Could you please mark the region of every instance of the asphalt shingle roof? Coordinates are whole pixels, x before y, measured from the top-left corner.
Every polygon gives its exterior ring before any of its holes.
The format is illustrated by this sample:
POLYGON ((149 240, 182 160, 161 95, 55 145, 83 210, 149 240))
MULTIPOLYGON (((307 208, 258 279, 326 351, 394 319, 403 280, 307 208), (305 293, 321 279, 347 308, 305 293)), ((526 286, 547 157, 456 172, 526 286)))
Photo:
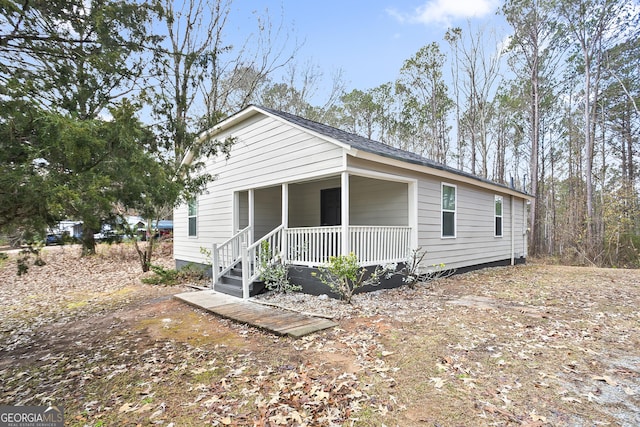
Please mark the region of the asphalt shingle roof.
POLYGON ((449 172, 485 183, 517 191, 525 195, 526 193, 475 175, 442 164, 409 151, 404 150, 348 132, 289 113, 261 106, 255 106, 260 109, 306 129, 310 130, 348 145, 356 149, 368 152, 390 158, 449 172))

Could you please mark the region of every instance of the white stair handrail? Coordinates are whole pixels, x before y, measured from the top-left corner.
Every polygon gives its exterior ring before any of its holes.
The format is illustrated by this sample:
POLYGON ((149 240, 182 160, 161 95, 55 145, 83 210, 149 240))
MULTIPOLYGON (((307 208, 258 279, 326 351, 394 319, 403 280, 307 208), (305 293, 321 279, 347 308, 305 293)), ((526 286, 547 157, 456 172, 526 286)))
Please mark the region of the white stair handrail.
POLYGON ((269 247, 272 252, 272 258, 276 258, 282 256, 282 252, 284 225, 281 224, 273 230, 255 242, 249 245, 248 239, 252 230, 250 226, 237 233, 232 237, 219 245, 213 243, 212 262, 212 281, 214 286, 221 277, 233 268, 239 263, 242 263, 242 292, 244 300, 249 298, 249 287, 250 283, 258 279, 260 275, 259 264, 261 257, 262 246, 265 241, 269 243, 269 247))
POLYGON ((252 228, 248 226, 232 236, 232 237, 220 244, 213 244, 212 251, 212 276, 213 284, 217 283, 218 279, 233 268, 241 260, 243 243, 246 247, 249 243, 249 238, 252 228))
POLYGON ((246 252, 249 263, 249 271, 248 283, 252 282, 258 279, 261 273, 258 268, 261 258, 261 254, 263 242, 269 242, 269 249, 272 253, 272 259, 268 260, 271 262, 278 257, 281 257, 282 245, 283 238, 282 234, 284 231, 284 225, 281 224, 273 230, 249 246, 247 248, 246 252))

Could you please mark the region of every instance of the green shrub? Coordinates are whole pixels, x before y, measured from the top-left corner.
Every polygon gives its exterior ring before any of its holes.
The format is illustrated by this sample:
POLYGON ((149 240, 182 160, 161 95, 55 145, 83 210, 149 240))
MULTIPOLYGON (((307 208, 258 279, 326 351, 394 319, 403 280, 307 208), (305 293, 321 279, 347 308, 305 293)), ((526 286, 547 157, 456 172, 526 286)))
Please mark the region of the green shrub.
POLYGON ((151 276, 146 277, 142 279, 142 282, 148 284, 155 285, 174 286, 178 284, 179 280, 178 281, 179 276, 178 271, 174 269, 165 269, 164 267, 156 265, 151 265, 151 270, 154 274, 151 276))
POLYGON ((178 278, 183 281, 188 281, 195 282, 200 281, 206 279, 205 267, 193 263, 189 263, 181 268, 178 272, 178 278))
POLYGON ((629 233, 620 234, 616 234, 615 238, 611 238, 609 241, 605 242, 605 254, 606 258, 605 265, 613 267, 624 268, 640 268, 640 235, 629 233))
POLYGON ((188 264, 179 270, 171 269, 165 269, 164 267, 157 265, 151 265, 150 269, 155 274, 142 279, 143 283, 154 285, 173 286, 186 282, 193 281, 199 281, 205 279, 205 273, 202 267, 200 267, 194 264, 188 264))
POLYGON ((404 265, 401 269, 396 271, 397 266, 393 265, 392 270, 388 268, 387 278, 397 274, 403 276, 402 281, 411 289, 415 289, 418 283, 427 283, 438 278, 447 277, 454 273, 454 270, 445 270, 445 263, 433 264, 429 267, 425 267, 423 262, 427 252, 421 248, 417 248, 412 250, 406 259, 404 265))
POLYGON ((16 261, 17 265, 17 275, 20 276, 27 273, 30 267, 30 263, 36 266, 42 266, 46 265, 46 263, 41 256, 43 244, 37 243, 28 246, 24 249, 20 251, 20 254, 16 261), (32 262, 32 257, 36 257, 34 258, 32 262))
POLYGON ((267 289, 280 293, 294 292, 302 289, 300 285, 291 284, 288 277, 288 273, 289 265, 283 263, 281 257, 274 257, 268 241, 262 241, 259 254, 259 267, 260 275, 259 280, 265 283, 267 289))
POLYGON ((311 274, 317 278, 335 293, 339 295, 341 299, 350 304, 353 295, 356 290, 366 285, 377 286, 380 281, 380 277, 385 274, 385 269, 378 267, 367 277, 367 269, 359 265, 356 255, 353 252, 348 255, 333 256, 329 258, 329 262, 322 266, 318 267, 318 271, 311 274))

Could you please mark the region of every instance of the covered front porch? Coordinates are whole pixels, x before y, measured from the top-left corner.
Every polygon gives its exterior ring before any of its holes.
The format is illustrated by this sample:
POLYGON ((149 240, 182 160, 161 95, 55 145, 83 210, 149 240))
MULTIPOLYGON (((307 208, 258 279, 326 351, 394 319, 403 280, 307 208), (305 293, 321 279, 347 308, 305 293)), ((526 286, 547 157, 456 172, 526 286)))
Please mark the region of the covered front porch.
POLYGON ((259 265, 261 261, 273 262, 277 260, 293 265, 316 267, 325 263, 333 256, 354 253, 362 266, 382 265, 405 260, 411 248, 416 246, 415 182, 396 177, 343 173, 296 182, 238 191, 234 193, 234 236, 221 244, 214 244, 212 249, 213 279, 214 285, 236 270, 241 277, 243 298, 249 296, 249 284, 260 277, 259 265))

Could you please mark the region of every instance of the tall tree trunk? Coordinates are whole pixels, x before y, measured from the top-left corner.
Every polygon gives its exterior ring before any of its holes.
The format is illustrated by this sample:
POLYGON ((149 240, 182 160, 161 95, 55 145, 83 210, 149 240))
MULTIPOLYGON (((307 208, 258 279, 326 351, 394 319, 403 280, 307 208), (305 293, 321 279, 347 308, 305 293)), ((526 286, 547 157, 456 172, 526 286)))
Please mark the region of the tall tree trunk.
POLYGON ((531 144, 530 165, 529 163, 531 186, 531 193, 535 197, 530 206, 530 216, 529 220, 530 230, 530 250, 532 254, 537 255, 540 251, 540 242, 538 238, 538 230, 540 223, 538 211, 538 203, 540 195, 538 189, 538 183, 539 179, 538 172, 538 149, 540 138, 540 119, 539 115, 540 111, 539 86, 538 47, 538 43, 533 43, 534 52, 532 56, 532 63, 530 79, 531 89, 531 94, 530 103, 531 113, 530 120, 531 144))
POLYGON ((627 156, 628 154, 627 163, 627 177, 632 186, 634 182, 636 177, 633 153, 633 137, 631 127, 631 116, 632 114, 629 110, 625 116, 624 129, 624 135, 627 146, 627 156))
POLYGON ((551 172, 550 181, 550 197, 552 201, 551 206, 552 236, 550 240, 549 249, 549 254, 554 255, 557 250, 557 234, 556 232, 558 227, 557 216, 557 212, 555 200, 556 200, 556 189, 555 166, 555 154, 553 150, 551 150, 550 161, 551 172))
POLYGON ((594 139, 591 132, 591 102, 590 98, 591 90, 591 75, 590 68, 591 62, 588 53, 585 56, 584 101, 584 131, 585 163, 586 207, 586 239, 589 249, 593 246, 593 170, 594 145, 594 139))
POLYGON ((90 227, 83 224, 82 235, 82 256, 88 256, 96 254, 96 244, 94 236, 94 230, 90 227))

